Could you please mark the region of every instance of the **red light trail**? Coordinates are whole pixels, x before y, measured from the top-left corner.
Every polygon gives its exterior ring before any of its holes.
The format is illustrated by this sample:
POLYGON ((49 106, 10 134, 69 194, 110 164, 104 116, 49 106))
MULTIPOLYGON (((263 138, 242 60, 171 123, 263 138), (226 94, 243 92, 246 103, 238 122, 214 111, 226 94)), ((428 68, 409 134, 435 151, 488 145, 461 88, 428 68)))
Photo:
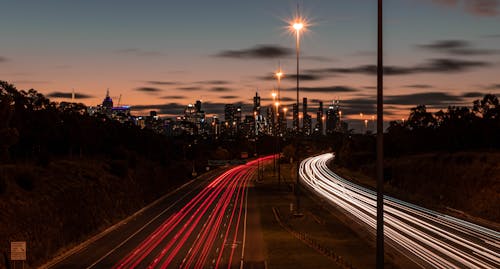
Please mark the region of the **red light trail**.
POLYGON ((245 206, 246 186, 257 170, 257 161, 272 161, 272 156, 267 156, 233 168, 222 174, 205 187, 192 199, 179 210, 168 218, 113 267, 117 269, 128 268, 204 268, 208 267, 221 268, 239 267, 240 260, 234 258, 237 251, 242 251, 241 241, 244 232, 242 224, 245 206))

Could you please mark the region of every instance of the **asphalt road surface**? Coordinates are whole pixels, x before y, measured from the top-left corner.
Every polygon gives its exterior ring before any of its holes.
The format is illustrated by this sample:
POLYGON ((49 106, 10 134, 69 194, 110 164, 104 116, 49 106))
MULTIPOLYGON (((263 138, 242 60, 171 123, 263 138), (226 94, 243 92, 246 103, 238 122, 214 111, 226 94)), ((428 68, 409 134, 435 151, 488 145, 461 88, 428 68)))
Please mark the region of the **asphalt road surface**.
MULTIPOLYGON (((252 216, 257 216, 250 206, 250 214, 248 214, 248 185, 250 180, 257 171, 257 159, 204 179, 194 181, 162 199, 125 223, 121 223, 108 232, 87 244, 77 251, 49 264, 47 268, 241 268, 248 267, 257 268, 253 249, 249 252, 251 261, 246 262, 245 248, 247 229, 247 214, 250 216, 250 223, 255 222, 252 216)), ((250 239, 259 237, 259 231, 250 230, 250 239)), ((260 162, 269 162, 273 157, 259 158, 260 162)), ((258 261, 259 265, 265 263, 258 261)))

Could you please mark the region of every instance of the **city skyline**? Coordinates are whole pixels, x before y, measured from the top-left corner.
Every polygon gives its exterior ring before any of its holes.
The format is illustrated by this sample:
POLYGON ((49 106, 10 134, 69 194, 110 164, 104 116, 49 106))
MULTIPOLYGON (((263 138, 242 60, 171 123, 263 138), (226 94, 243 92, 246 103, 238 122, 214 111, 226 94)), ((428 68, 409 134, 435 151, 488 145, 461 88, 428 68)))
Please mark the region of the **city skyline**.
MULTIPOLYGON (((278 85, 273 76, 280 62, 286 76, 282 83, 282 103, 290 108, 294 99, 294 38, 287 33, 287 21, 293 17, 296 1, 235 3, 228 1, 181 3, 162 3, 152 0, 140 6, 128 1, 102 3, 90 1, 69 4, 50 1, 43 3, 29 2, 4 4, 6 15, 1 18, 2 25, 13 25, 1 28, 3 45, 0 54, 0 76, 21 89, 34 88, 56 101, 69 101, 74 88, 78 102, 91 106, 101 102, 108 87, 114 99, 122 96, 121 104, 131 105, 135 111, 157 110, 160 114, 174 116, 174 112, 197 100, 203 100, 205 106, 222 109, 225 103, 239 103, 251 105, 253 93, 258 90, 264 106, 272 101, 271 92, 278 85)), ((498 1, 385 1, 386 47, 386 120, 398 120, 408 115, 409 108, 419 104, 426 104, 433 108, 444 108, 450 105, 470 105, 472 100, 481 98, 485 93, 500 94, 500 81, 496 77, 500 68, 500 34, 495 26, 500 21, 498 1)), ((301 44, 301 97, 308 97, 312 109, 320 100, 327 104, 340 98, 345 119, 358 119, 360 114, 375 115, 375 78, 376 4, 359 0, 346 3, 319 1, 300 3, 304 14, 312 23, 301 44)))

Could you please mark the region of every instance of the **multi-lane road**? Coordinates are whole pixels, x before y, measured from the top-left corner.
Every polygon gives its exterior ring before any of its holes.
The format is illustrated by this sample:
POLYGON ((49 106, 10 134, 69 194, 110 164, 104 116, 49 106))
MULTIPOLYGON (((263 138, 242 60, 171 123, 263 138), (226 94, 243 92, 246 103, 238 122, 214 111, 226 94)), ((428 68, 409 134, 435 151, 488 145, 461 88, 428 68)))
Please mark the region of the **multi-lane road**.
MULTIPOLYGON (((421 266, 425 268, 500 268, 500 233, 496 231, 462 220, 408 203, 389 196, 384 196, 384 230, 386 241, 421 266)), ((342 178, 333 172, 327 167, 327 163, 335 156, 331 154, 324 154, 306 159, 301 163, 300 170, 301 182, 316 194, 344 210, 365 227, 374 232, 376 227, 376 192, 355 184, 342 178)))
MULTIPOLYGON (((188 186, 163 199, 129 222, 121 224, 110 232, 87 244, 78 251, 61 259, 47 267, 54 268, 239 268, 243 267, 246 236, 247 199, 248 193, 247 185, 257 169, 257 160, 235 167, 206 180, 195 181, 188 186)), ((259 161, 268 161, 273 157, 263 157, 259 161)))

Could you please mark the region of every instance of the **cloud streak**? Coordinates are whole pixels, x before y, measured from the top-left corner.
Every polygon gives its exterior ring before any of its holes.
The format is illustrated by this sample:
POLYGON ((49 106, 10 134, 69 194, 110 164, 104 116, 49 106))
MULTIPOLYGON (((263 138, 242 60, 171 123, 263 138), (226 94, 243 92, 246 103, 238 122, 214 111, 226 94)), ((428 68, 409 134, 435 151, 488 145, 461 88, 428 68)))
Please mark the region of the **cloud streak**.
MULTIPOLYGON (((70 92, 53 92, 48 94, 47 93, 47 97, 52 98, 72 98, 72 93, 70 92)), ((88 94, 75 93, 75 99, 83 99, 92 98, 95 96, 87 95, 88 94)))
POLYGON ((385 104, 403 105, 430 105, 434 106, 443 105, 449 105, 455 103, 459 103, 464 102, 462 98, 458 96, 451 95, 447 93, 439 92, 427 92, 423 93, 418 93, 403 95, 399 95, 387 96, 383 99, 385 104))
MULTIPOLYGON (((424 73, 456 73, 468 71, 472 69, 491 66, 491 63, 483 61, 475 61, 456 59, 441 58, 437 59, 431 59, 424 63, 409 67, 395 66, 384 66, 384 75, 406 75, 424 73)), ((375 75, 377 69, 376 65, 363 65, 359 66, 346 68, 333 68, 315 69, 307 70, 306 72, 323 75, 328 74, 354 74, 375 75)))
MULTIPOLYGON (((338 93, 343 92, 341 93, 352 92, 356 92, 360 90, 345 86, 331 86, 329 87, 300 87, 300 91, 303 92, 309 92, 328 93, 338 93)), ((287 91, 296 91, 296 88, 289 88, 283 90, 287 91)))
POLYGON ((470 42, 463 40, 440 40, 429 44, 417 45, 419 48, 437 52, 449 54, 454 55, 471 56, 486 55, 499 54, 500 50, 478 49, 473 47, 470 42))
POLYGON ((141 88, 136 88, 135 91, 143 92, 146 93, 155 94, 162 91, 161 89, 152 87, 139 87, 141 88))
POLYGON ((155 85, 178 85, 179 83, 180 82, 166 81, 147 81, 148 84, 155 85))
POLYGON ((238 50, 228 50, 222 51, 214 56, 224 58, 247 59, 262 59, 277 58, 281 57, 282 58, 290 56, 293 54, 293 50, 289 48, 276 45, 258 45, 251 48, 238 50))
POLYGON ((431 0, 432 2, 443 6, 447 6, 453 8, 463 8, 467 12, 471 14, 479 16, 494 17, 499 15, 499 9, 498 11, 499 1, 497 0, 431 0))

